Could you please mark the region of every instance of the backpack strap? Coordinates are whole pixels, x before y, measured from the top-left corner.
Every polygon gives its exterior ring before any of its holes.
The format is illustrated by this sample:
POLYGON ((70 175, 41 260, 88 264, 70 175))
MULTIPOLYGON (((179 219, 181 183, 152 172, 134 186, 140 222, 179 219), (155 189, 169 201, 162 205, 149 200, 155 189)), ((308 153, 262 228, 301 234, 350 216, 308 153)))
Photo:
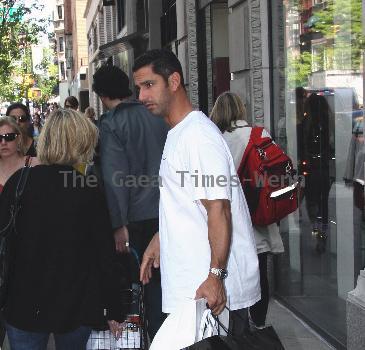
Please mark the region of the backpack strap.
POLYGON ((255 144, 257 144, 261 138, 262 133, 264 129, 263 127, 252 127, 249 139, 249 141, 246 147, 244 154, 243 154, 241 162, 237 171, 237 172, 240 177, 245 166, 248 156, 255 144))
POLYGON ((252 139, 254 145, 255 144, 256 144, 261 140, 263 131, 264 131, 264 127, 252 127, 251 133, 250 136, 250 142, 252 139))

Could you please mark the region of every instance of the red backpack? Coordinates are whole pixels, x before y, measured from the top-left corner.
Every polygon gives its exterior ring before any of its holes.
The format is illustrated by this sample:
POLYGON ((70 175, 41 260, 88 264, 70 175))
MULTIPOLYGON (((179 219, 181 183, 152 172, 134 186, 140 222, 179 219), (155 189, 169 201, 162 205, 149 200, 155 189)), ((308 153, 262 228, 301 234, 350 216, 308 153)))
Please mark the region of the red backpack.
POLYGON ((298 180, 293 177, 296 173, 293 167, 292 161, 270 137, 262 137, 263 127, 253 127, 251 131, 250 138, 237 172, 244 191, 250 212, 253 225, 265 226, 279 221, 298 208, 299 190, 299 186, 298 180))

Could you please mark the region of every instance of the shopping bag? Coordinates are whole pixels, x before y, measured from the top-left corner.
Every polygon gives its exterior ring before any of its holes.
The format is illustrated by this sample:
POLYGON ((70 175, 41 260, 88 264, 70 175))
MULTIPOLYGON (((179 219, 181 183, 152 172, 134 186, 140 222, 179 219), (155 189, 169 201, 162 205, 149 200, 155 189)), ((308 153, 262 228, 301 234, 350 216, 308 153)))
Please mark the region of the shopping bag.
POLYGON ((246 348, 242 343, 237 340, 233 339, 232 337, 226 336, 215 335, 215 336, 204 339, 182 350, 244 350, 248 349, 251 350, 251 348, 246 348))
MULTIPOLYGON (((219 333, 219 326, 215 319, 212 317, 211 312, 207 307, 207 302, 203 299, 197 300, 187 299, 180 307, 168 316, 155 336, 150 348, 150 350, 179 350, 187 347, 204 338, 213 336, 219 333)), ((224 313, 220 318, 223 325, 224 324, 228 324, 228 313, 224 313)))
POLYGON ((227 327, 220 322, 219 318, 215 318, 217 324, 226 331, 227 336, 224 336, 219 333, 201 340, 182 350, 285 350, 277 334, 272 326, 269 326, 262 329, 259 329, 253 332, 248 331, 245 335, 238 337, 232 335, 227 327))

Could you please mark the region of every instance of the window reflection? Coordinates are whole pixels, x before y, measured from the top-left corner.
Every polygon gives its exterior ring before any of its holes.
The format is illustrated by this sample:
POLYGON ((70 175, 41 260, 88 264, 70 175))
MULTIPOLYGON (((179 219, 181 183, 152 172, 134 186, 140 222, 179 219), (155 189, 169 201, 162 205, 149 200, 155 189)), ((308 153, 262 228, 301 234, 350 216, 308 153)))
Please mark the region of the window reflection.
POLYGON ((298 169, 299 174, 305 177, 300 210, 281 223, 281 229, 286 251, 285 255, 278 258, 277 271, 277 292, 287 303, 341 344, 346 344, 346 309, 345 302, 348 292, 353 289, 360 269, 365 266, 364 176, 363 97, 363 60, 364 38, 362 32, 362 0, 282 0, 282 8, 274 6, 273 23, 278 30, 273 33, 273 41, 279 43, 273 48, 274 72, 273 82, 274 86, 275 133, 277 142, 289 153, 298 169))

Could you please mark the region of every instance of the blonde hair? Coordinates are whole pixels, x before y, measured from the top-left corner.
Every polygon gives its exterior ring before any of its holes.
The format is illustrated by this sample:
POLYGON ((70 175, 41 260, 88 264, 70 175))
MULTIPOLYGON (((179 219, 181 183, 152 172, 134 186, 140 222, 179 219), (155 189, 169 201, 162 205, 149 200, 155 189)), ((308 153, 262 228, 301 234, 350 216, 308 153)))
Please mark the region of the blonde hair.
POLYGON ((8 116, 4 116, 6 117, 0 117, 0 127, 7 126, 11 127, 13 131, 13 132, 19 135, 16 139, 17 145, 17 150, 20 155, 23 156, 26 154, 27 150, 26 146, 24 141, 26 136, 22 130, 13 118, 8 116))
POLYGON ((223 92, 217 99, 212 110, 210 119, 218 126, 222 133, 226 131, 231 132, 238 126, 236 124, 237 120, 246 120, 246 109, 242 101, 238 95, 234 93, 230 92, 223 92))
POLYGON ((48 165, 55 164, 72 166, 91 161, 94 153, 98 138, 98 131, 91 121, 86 118, 80 113, 71 109, 59 109, 52 112, 46 121, 38 140, 37 155, 41 163, 48 165))

